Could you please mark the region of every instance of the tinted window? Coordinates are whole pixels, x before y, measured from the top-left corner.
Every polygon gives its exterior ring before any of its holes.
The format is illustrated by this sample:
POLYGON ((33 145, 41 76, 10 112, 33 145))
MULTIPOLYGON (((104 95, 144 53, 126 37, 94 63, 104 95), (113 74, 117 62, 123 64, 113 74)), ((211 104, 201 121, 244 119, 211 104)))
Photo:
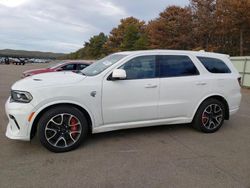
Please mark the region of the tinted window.
POLYGON ((72 70, 76 70, 76 64, 68 64, 66 65, 60 68, 62 68, 62 70, 68 71, 72 70))
POLYGON ((78 70, 81 70, 87 67, 89 65, 83 64, 79 64, 78 66, 78 70))
POLYGON ((160 55, 159 57, 158 55, 158 60, 160 71, 160 77, 170 77, 185 76, 198 75, 199 73, 197 69, 191 60, 188 56, 167 55, 160 55))
POLYGON ((222 60, 214 58, 204 57, 197 57, 208 71, 212 73, 231 73, 230 69, 227 66, 222 60))
POLYGON ((137 57, 129 61, 122 66, 121 65, 120 69, 124 69, 126 71, 127 77, 126 79, 141 79, 154 78, 156 75, 156 69, 155 56, 140 56, 142 57, 137 57))

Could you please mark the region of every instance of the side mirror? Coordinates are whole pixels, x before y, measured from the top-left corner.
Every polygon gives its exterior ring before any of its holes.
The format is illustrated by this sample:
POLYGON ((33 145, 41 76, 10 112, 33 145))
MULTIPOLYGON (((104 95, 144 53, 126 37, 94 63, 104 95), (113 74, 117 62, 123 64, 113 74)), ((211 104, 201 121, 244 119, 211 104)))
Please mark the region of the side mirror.
POLYGON ((126 71, 122 69, 115 69, 112 74, 112 80, 121 80, 126 79, 126 71))

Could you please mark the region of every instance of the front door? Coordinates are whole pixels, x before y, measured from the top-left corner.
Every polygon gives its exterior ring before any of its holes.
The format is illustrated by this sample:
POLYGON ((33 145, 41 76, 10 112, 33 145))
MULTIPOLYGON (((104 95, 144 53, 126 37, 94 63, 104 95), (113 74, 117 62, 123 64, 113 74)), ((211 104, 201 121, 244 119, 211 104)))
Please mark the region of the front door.
POLYGON ((129 122, 136 122, 150 120, 157 118, 157 106, 159 94, 159 78, 156 78, 156 56, 140 56, 128 61, 121 66, 120 69, 124 69, 126 71, 127 77, 125 80, 115 80, 103 79, 102 104, 103 116, 104 124, 111 124, 129 122))

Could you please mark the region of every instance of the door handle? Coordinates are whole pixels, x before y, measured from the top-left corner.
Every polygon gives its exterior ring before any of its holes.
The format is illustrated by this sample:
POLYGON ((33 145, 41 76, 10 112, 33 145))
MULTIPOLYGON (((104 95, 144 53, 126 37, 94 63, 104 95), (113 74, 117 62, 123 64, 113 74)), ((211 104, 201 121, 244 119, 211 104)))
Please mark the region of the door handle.
POLYGON ((145 88, 157 88, 157 85, 151 84, 147 84, 146 83, 145 88))
POLYGON ((196 85, 201 86, 207 85, 207 83, 205 82, 199 82, 197 83, 196 84, 196 85))

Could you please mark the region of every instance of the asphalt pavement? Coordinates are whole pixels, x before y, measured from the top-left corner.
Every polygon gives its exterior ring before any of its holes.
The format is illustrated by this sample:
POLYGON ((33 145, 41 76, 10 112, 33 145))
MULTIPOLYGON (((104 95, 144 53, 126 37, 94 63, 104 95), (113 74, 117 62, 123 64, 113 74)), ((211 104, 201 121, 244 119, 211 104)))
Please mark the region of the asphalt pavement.
POLYGON ((242 90, 243 97, 241 107, 239 112, 224 123, 223 127, 217 132, 213 134, 206 134, 198 132, 187 125, 170 125, 146 128, 133 129, 96 134, 89 137, 78 149, 71 152, 57 154, 49 152, 41 145, 36 137, 31 142, 15 141, 7 139, 5 135, 7 120, 4 109, 4 104, 10 92, 10 88, 13 83, 21 77, 21 73, 25 70, 47 66, 42 64, 21 66, 13 65, 0 65, 0 173, 0 188, 21 187, 27 188, 32 187, 99 187, 114 188, 118 187, 133 188, 187 187, 198 188, 203 187, 250 188, 250 90, 246 89, 242 90))

